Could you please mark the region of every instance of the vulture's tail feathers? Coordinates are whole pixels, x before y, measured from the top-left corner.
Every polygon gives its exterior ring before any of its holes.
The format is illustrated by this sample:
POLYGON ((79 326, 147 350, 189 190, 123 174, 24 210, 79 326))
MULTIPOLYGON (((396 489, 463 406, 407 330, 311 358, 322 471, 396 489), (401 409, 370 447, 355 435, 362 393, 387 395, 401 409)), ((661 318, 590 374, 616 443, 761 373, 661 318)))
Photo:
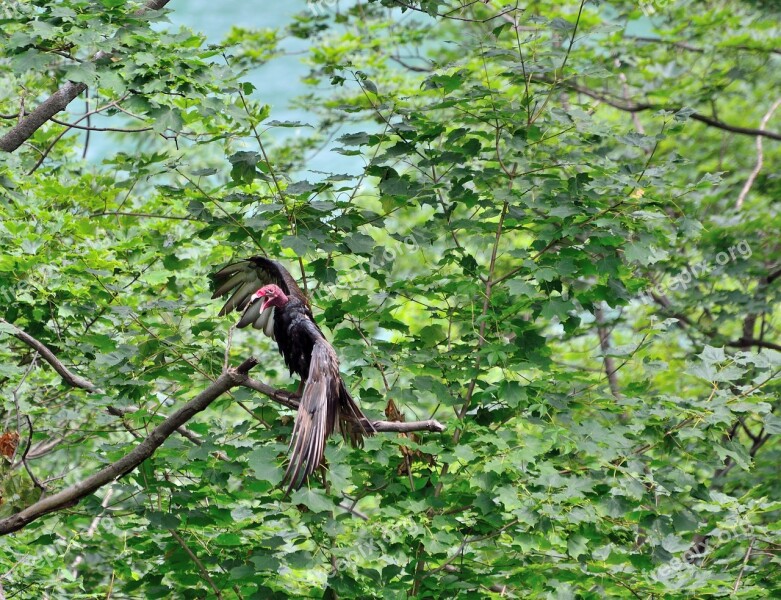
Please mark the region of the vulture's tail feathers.
POLYGON ((287 486, 286 495, 300 488, 306 480, 322 464, 327 437, 333 432, 336 421, 338 409, 336 402, 339 378, 338 365, 331 349, 326 343, 316 343, 313 348, 310 365, 309 376, 305 385, 294 424, 289 450, 290 454, 289 462, 283 481, 287 486))
POLYGON ((350 442, 354 447, 358 447, 362 446, 364 437, 373 435, 375 431, 371 421, 366 417, 350 394, 340 377, 339 388, 339 424, 340 432, 345 440, 350 442))

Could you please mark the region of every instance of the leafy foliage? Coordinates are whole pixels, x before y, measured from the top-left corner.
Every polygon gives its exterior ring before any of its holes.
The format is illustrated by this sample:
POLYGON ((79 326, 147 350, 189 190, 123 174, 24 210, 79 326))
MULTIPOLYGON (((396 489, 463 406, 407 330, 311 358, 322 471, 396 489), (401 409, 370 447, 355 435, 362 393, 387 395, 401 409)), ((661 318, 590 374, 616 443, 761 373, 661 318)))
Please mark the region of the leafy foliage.
MULTIPOLYGON (((382 0, 340 9, 315 1, 283 32, 234 29, 220 46, 195 33, 159 25, 165 11, 131 12, 125 2, 39 1, 5 7, 0 50, 1 113, 7 126, 67 80, 89 85, 89 119, 77 100, 0 163, 0 291, 6 320, 48 345, 67 367, 89 378, 100 391, 73 390, 0 321, 3 436, 20 435, 19 446, 0 452, 1 518, 123 456, 158 423, 222 372, 229 326, 210 297, 208 274, 233 258, 259 253, 283 259, 300 278, 340 355, 345 378, 368 414, 444 421, 445 434, 377 435, 357 450, 331 442, 327 477, 285 499, 279 487, 291 419, 288 410, 245 388, 235 388, 188 424, 191 436, 174 435, 139 468, 74 506, 29 524, 0 548, 0 583, 8 598, 202 598, 664 597, 769 596, 779 593, 779 309, 778 117, 770 110, 779 86, 779 21, 772 7, 742 1, 650 3, 538 3, 523 5, 382 0), (307 40, 309 72, 301 99, 316 126, 278 121, 247 77, 277 54, 285 36, 307 40), (309 171, 308 164, 330 141, 353 169, 347 174, 309 171), (109 136, 117 145, 99 161, 82 160, 90 136, 109 136)), ((250 333, 236 332, 229 354, 233 365, 253 353, 263 360, 254 375, 295 390, 273 347, 250 333)))

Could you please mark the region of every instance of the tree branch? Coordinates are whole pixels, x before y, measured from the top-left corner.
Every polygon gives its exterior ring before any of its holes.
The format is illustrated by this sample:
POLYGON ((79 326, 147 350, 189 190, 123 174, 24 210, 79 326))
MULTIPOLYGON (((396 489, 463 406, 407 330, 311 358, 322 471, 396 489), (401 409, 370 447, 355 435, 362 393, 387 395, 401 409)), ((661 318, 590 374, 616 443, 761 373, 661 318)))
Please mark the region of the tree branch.
POLYGON ((215 593, 215 597, 219 600, 222 600, 223 597, 220 590, 213 581, 204 565, 193 551, 189 547, 182 536, 175 530, 171 530, 171 534, 196 565, 201 575, 215 593))
POLYGON ((781 352, 781 345, 763 340, 744 337, 736 341, 731 341, 726 343, 727 346, 745 348, 753 346, 770 349, 781 352))
MULTIPOLYGON (((68 385, 91 392, 102 392, 99 388, 89 380, 73 373, 62 363, 46 345, 14 325, 0 318, 0 323, 10 328, 13 335, 38 352, 41 357, 52 366, 68 385)), ((202 445, 202 440, 195 434, 184 427, 178 427, 177 432, 196 445, 202 445)), ((136 410, 131 408, 121 409, 109 405, 106 410, 110 414, 124 420, 125 415, 136 410)), ((126 426, 132 435, 139 436, 135 433, 126 426)))
MULTIPOLYGON (((763 148, 763 137, 757 136, 755 144, 756 148, 756 162, 739 195, 735 205, 736 210, 740 210, 746 198, 763 166, 764 157, 763 148)), ((777 98, 762 119, 760 125, 760 130, 764 131, 769 121, 773 114, 781 105, 781 98, 777 98)))
POLYGON ((90 381, 82 377, 71 372, 54 354, 47 346, 22 330, 4 319, 0 317, 0 323, 10 328, 12 335, 26 344, 38 352, 43 359, 52 366, 57 373, 61 376, 66 383, 73 387, 79 388, 91 392, 95 392, 98 388, 90 381))
MULTIPOLYGON (((685 42, 664 39, 651 37, 630 35, 624 35, 624 39, 634 40, 643 43, 664 45, 682 49, 690 52, 703 54, 706 50, 700 47, 694 46, 685 42)), ((737 50, 769 54, 781 54, 781 49, 773 48, 768 48, 754 47, 747 45, 733 45, 726 47, 718 47, 717 50, 737 50)))
MULTIPOLYGON (((676 112, 684 108, 680 106, 668 106, 659 104, 643 103, 620 99, 610 94, 602 93, 572 81, 564 80, 555 80, 539 75, 533 75, 531 80, 552 85, 561 85, 570 90, 583 94, 619 110, 632 113, 654 110, 663 110, 676 112)), ((715 128, 739 134, 781 140, 781 133, 762 129, 749 128, 724 122, 695 111, 688 116, 693 120, 698 121, 715 128)))
POLYGON ((21 529, 33 521, 47 514, 75 505, 83 498, 133 470, 156 451, 173 432, 211 404, 217 398, 230 389, 239 385, 248 378, 247 373, 259 361, 250 357, 236 369, 230 369, 222 373, 212 384, 153 429, 147 438, 122 458, 83 480, 61 491, 35 503, 19 512, 0 521, 0 535, 4 535, 21 529))
MULTIPOLYGON (((87 89, 87 84, 68 81, 48 98, 32 111, 24 117, 0 139, 0 151, 13 152, 33 135, 42 126, 55 115, 66 108, 74 99, 87 89)), ((146 5, 134 13, 137 16, 149 10, 160 10, 171 0, 149 0, 146 5)), ((93 63, 109 56, 106 52, 100 51, 93 58, 93 63)))
MULTIPOLYGON (((47 514, 61 510, 77 504, 80 500, 106 485, 132 471, 145 460, 152 456, 158 447, 176 430, 190 440, 189 432, 183 426, 196 414, 204 410, 217 398, 234 387, 243 386, 258 391, 275 401, 293 409, 299 408, 295 395, 249 378, 247 373, 259 362, 252 356, 235 369, 227 369, 203 391, 165 419, 141 442, 122 458, 83 480, 53 495, 40 500, 19 512, 0 521, 0 536, 20 530, 31 522, 47 514)), ((10 333, 38 352, 70 386, 93 392, 100 391, 96 385, 87 379, 73 373, 61 362, 47 346, 14 325, 1 318, 0 323, 9 329, 10 333)), ((377 432, 444 431, 444 426, 435 420, 405 423, 380 421, 371 422, 377 432)), ((109 412, 121 417, 125 412, 110 407, 109 412)))
MULTIPOLYGON (((407 433, 419 431, 443 432, 446 427, 436 420, 431 419, 422 421, 406 422, 385 421, 381 420, 373 421, 368 420, 364 425, 366 429, 369 429, 368 425, 371 424, 376 432, 388 432, 407 433)), ((296 395, 284 390, 280 390, 259 381, 247 377, 240 385, 257 391, 278 403, 294 410, 298 409, 299 403, 296 395)))
POLYGON ((598 325, 597 330, 600 346, 602 352, 604 369, 607 377, 609 387, 613 396, 620 401, 622 397, 618 383, 617 374, 617 370, 614 359, 611 355, 611 342, 610 340, 611 330, 605 326, 604 312, 602 308, 595 309, 595 317, 598 325))

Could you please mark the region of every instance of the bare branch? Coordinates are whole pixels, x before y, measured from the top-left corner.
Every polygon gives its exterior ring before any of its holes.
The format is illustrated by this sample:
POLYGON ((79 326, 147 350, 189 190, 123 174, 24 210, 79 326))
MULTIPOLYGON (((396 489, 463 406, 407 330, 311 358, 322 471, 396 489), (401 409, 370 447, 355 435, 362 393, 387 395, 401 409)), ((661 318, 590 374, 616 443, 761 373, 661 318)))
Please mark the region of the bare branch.
MULTIPOLYGON (((0 318, 0 322, 12 328, 13 335, 38 352, 70 386, 86 390, 90 392, 98 392, 102 391, 93 383, 87 379, 73 373, 68 369, 62 363, 46 345, 14 325, 0 318)), ((178 427, 177 432, 196 445, 202 445, 202 440, 195 434, 184 427, 178 427)), ((106 410, 110 414, 124 420, 125 415, 136 410, 132 408, 120 409, 110 405, 106 410)), ((126 429, 135 437, 141 437, 133 431, 126 425, 126 429)))
POLYGON ((435 419, 421 421, 403 422, 379 421, 371 421, 376 432, 390 432, 407 433, 419 431, 442 432, 445 430, 445 426, 435 419))
POLYGON ((52 366, 55 370, 63 379, 67 383, 71 386, 93 392, 97 391, 97 387, 90 381, 80 376, 73 373, 66 367, 62 363, 47 346, 22 330, 4 319, 0 318, 0 323, 10 327, 13 335, 38 352, 43 359, 52 366))
POLYGON ((726 343, 727 346, 745 348, 753 346, 770 349, 781 352, 781 345, 772 342, 768 342, 763 340, 744 337, 736 341, 731 341, 726 343))
POLYGON ((36 487, 40 490, 42 495, 47 492, 47 488, 45 484, 38 479, 30 467, 27 461, 28 454, 31 446, 33 434, 33 429, 32 422, 28 414, 24 416, 27 422, 29 434, 26 447, 22 456, 21 461, 31 479, 36 487))
MULTIPOLYGON (((55 115, 63 110, 78 96, 88 88, 86 84, 69 81, 23 118, 0 139, 0 151, 13 152, 33 135, 42 126, 55 115)), ((134 13, 138 16, 149 10, 160 10, 171 0, 149 0, 144 7, 134 13)), ((93 57, 93 61, 98 61, 109 56, 106 52, 100 51, 93 57)))
POLYGON ((189 547, 180 534, 175 530, 171 530, 171 534, 196 565, 201 575, 215 593, 215 597, 219 600, 222 600, 223 597, 220 590, 213 581, 204 565, 193 551, 189 547))
POLYGON ((175 430, 191 419, 194 415, 208 407, 212 402, 228 390, 241 384, 247 379, 247 373, 258 361, 254 359, 248 359, 235 370, 231 369, 221 374, 213 383, 154 428, 145 440, 120 459, 81 481, 61 491, 35 503, 19 512, 0 521, 0 535, 4 535, 21 529, 33 521, 45 515, 77 504, 80 500, 106 485, 130 472, 153 454, 175 430))
POLYGON ((350 503, 345 500, 341 502, 338 506, 347 512, 364 521, 368 521, 369 519, 368 515, 356 509, 352 502, 350 503))
MULTIPOLYGON (((382 421, 384 420, 370 421, 376 432, 387 432, 408 433, 418 431, 443 432, 446 427, 436 420, 431 419, 422 421, 406 422, 382 421)), ((259 381, 248 378, 240 383, 240 385, 257 391, 278 403, 297 411, 299 404, 296 395, 284 390, 280 390, 259 381)))
POLYGON ((752 538, 750 542, 744 557, 740 571, 734 585, 733 590, 733 594, 737 593, 739 587, 748 562, 751 556, 753 548, 756 538, 752 538))
MULTIPOLYGON (((642 43, 666 45, 695 53, 705 53, 705 49, 684 42, 644 36, 624 35, 624 39, 634 40, 642 43)), ((734 45, 724 48, 715 48, 718 50, 722 49, 727 50, 738 50, 752 52, 771 54, 781 54, 781 49, 773 48, 769 48, 755 47, 747 45, 734 45)))
MULTIPOLYGON (((762 136, 757 136, 756 141, 756 162, 739 195, 735 207, 738 211, 741 209, 746 198, 762 168, 764 160, 763 145, 763 140, 762 136)), ((773 114, 781 105, 781 98, 778 98, 771 106, 761 121, 759 129, 764 131, 769 121, 773 114)))

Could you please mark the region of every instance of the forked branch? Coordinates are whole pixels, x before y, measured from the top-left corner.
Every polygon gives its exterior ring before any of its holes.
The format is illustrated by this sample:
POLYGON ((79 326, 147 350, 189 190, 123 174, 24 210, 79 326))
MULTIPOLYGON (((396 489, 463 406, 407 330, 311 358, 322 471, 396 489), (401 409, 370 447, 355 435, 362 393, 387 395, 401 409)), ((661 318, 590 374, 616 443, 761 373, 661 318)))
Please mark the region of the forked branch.
MULTIPOLYGON (((233 388, 243 386, 258 391, 273 400, 290 408, 297 409, 298 403, 295 396, 249 378, 248 373, 259 361, 252 357, 247 359, 237 368, 228 368, 203 391, 165 419, 156 427, 133 449, 120 459, 79 482, 39 501, 17 513, 0 521, 0 536, 19 530, 40 517, 75 505, 82 499, 104 486, 132 471, 157 450, 174 431, 183 431, 183 426, 196 414, 204 410, 215 400, 233 388)), ((0 318, 0 322, 15 337, 37 351, 44 360, 52 366, 65 382, 74 387, 93 392, 99 390, 92 382, 71 372, 46 345, 14 325, 0 318)), ((379 432, 444 431, 444 426, 435 420, 415 422, 399 422, 373 421, 374 429, 379 432)))

